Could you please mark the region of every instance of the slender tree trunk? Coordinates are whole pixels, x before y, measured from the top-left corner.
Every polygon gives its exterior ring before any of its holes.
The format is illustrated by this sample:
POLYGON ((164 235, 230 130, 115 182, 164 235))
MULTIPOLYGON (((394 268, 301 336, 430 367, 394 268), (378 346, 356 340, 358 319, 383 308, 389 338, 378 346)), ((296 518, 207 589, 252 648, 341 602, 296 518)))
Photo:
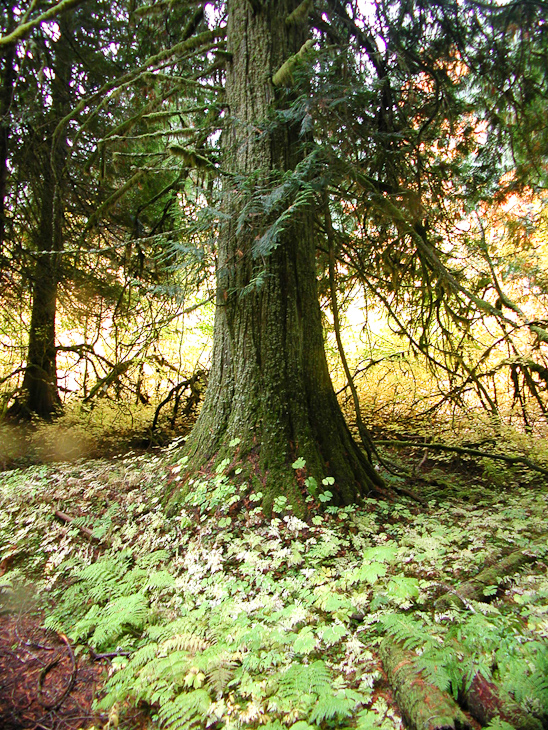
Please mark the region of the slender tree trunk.
POLYGON ((4 260, 4 250, 6 222, 6 207, 8 172, 9 140, 10 132, 10 110, 12 102, 15 77, 15 47, 11 47, 6 52, 3 58, 3 62, 0 91, 0 269, 4 260))
POLYGON ((47 419, 53 416, 61 404, 57 389, 55 324, 58 276, 58 255, 56 249, 58 243, 55 239, 53 213, 55 186, 52 173, 48 170, 44 176, 39 226, 36 237, 36 244, 39 251, 35 262, 27 362, 22 386, 23 396, 20 413, 25 416, 35 415, 47 419))
POLYGON ((36 238, 38 252, 35 264, 27 362, 22 388, 23 398, 19 408, 21 415, 26 416, 33 414, 46 419, 51 418, 60 409, 61 403, 57 387, 56 350, 56 331, 55 327, 60 261, 63 244, 63 180, 67 149, 65 136, 53 142, 53 133, 58 122, 66 113, 71 66, 70 51, 65 41, 67 18, 60 18, 61 35, 55 46, 54 78, 52 82, 52 101, 46 146, 48 158, 43 172, 40 217, 36 238))
POLYGON ((326 361, 316 281, 313 211, 300 213, 284 231, 275 250, 262 260, 253 255, 253 243, 267 227, 262 217, 249 217, 242 226, 236 222, 251 192, 245 193, 246 184, 266 189, 281 174, 294 168, 301 156, 297 128, 279 124, 267 126, 277 94, 271 78, 289 57, 299 51, 306 38, 306 25, 288 25, 284 20, 299 4, 294 0, 252 3, 247 0, 228 0, 228 49, 232 57, 227 70, 226 91, 229 113, 224 139, 229 169, 223 203, 227 218, 220 231, 217 274, 217 292, 212 367, 204 405, 187 445, 192 464, 199 466, 234 453, 233 439, 239 439, 239 456, 248 456, 264 493, 263 507, 268 514, 275 497, 283 493, 298 511, 302 511, 303 489, 290 465, 297 456, 306 459, 306 474, 314 477, 320 491, 322 478, 333 475, 337 484, 330 488, 337 503, 349 503, 382 486, 382 481, 354 442, 344 420, 331 383, 326 361))

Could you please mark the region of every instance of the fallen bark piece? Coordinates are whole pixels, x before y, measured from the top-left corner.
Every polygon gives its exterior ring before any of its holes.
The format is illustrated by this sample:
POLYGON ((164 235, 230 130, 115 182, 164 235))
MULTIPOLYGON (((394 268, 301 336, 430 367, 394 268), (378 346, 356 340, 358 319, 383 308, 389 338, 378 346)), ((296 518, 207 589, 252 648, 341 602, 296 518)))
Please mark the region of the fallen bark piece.
POLYGON ((468 719, 451 696, 434 685, 425 681, 421 673, 414 664, 415 654, 402 648, 398 643, 387 637, 381 643, 380 654, 385 672, 395 695, 396 702, 406 721, 414 730, 471 730, 472 726, 468 719))
POLYGON ((485 590, 493 586, 497 586, 502 578, 511 575, 525 565, 536 561, 543 548, 545 552, 548 546, 548 534, 544 534, 535 540, 526 548, 516 550, 494 565, 482 570, 477 576, 455 588, 455 590, 440 597, 435 603, 436 610, 440 611, 453 605, 465 606, 469 600, 488 601, 493 594, 486 595, 485 590))
POLYGON ((542 730, 543 726, 541 721, 525 712, 510 695, 478 672, 474 676, 469 687, 463 694, 463 699, 470 714, 483 726, 488 725, 493 719, 498 718, 512 725, 515 730, 542 730))

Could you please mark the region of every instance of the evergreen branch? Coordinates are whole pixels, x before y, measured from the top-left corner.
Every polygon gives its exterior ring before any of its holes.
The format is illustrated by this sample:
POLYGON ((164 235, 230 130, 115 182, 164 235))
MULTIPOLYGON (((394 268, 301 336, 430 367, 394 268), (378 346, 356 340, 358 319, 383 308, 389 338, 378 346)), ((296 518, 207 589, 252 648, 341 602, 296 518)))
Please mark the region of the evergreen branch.
POLYGON ((308 39, 301 47, 298 52, 285 61, 272 78, 272 82, 275 87, 285 86, 290 88, 293 84, 293 75, 292 73, 297 64, 314 44, 314 40, 308 39))
POLYGON ((8 47, 23 39, 36 27, 81 4, 84 0, 62 0, 34 19, 24 22, 19 25, 11 32, 6 35, 0 37, 0 49, 8 47))
POLYGON ((116 90, 122 90, 132 84, 144 73, 155 67, 159 67, 170 59, 177 56, 182 60, 188 52, 193 56, 195 51, 203 50, 203 46, 211 46, 211 42, 225 37, 226 32, 222 30, 210 31, 208 30, 194 37, 179 43, 172 47, 150 57, 137 69, 128 72, 121 77, 107 82, 97 91, 80 101, 71 112, 58 123, 53 136, 53 148, 56 145, 67 124, 74 119, 83 111, 98 100, 104 97, 116 90))
POLYGON ((120 199, 142 179, 145 173, 141 170, 139 170, 105 201, 101 204, 93 214, 89 218, 80 236, 80 243, 88 232, 97 222, 98 222, 103 214, 115 203, 120 199))
POLYGON ((298 25, 303 25, 306 21, 314 5, 314 0, 303 0, 288 17, 287 15, 285 22, 287 26, 298 25))

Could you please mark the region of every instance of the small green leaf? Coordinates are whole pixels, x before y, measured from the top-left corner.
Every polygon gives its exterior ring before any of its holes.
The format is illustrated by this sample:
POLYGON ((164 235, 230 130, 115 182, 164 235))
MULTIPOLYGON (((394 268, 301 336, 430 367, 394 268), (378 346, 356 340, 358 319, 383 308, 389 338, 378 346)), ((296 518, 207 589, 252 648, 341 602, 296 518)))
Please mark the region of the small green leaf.
POLYGON ((419 594, 418 579, 404 576, 395 576, 388 585, 388 592, 390 596, 401 599, 417 598, 419 594))
POLYGON ((306 461, 303 457, 299 457, 296 461, 292 463, 292 468, 297 469, 302 469, 306 465, 306 461))
POLYGON ((332 645, 338 643, 342 637, 344 637, 347 633, 347 629, 343 624, 339 624, 335 623, 324 630, 322 634, 322 640, 328 645, 332 645))
POLYGON ((229 443, 229 447, 234 447, 238 445, 241 441, 241 439, 239 438, 233 438, 229 443))
POLYGON ((316 479, 312 476, 310 476, 305 479, 305 484, 308 490, 312 495, 316 496, 317 492, 318 485, 316 479))
POLYGON ((306 626, 299 631, 299 633, 293 645, 293 651, 304 654, 308 654, 312 652, 316 645, 316 639, 312 627, 306 626))

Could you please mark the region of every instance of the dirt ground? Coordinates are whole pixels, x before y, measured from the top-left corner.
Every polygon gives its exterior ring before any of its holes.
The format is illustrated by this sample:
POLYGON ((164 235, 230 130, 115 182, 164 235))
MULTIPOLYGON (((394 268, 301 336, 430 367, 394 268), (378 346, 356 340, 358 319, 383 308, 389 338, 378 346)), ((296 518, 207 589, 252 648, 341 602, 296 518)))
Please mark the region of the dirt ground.
POLYGON ((92 662, 82 656, 76 657, 67 638, 41 628, 39 619, 23 615, 0 615, 0 727, 4 730, 32 729, 41 730, 74 730, 96 726, 102 727, 101 719, 91 709, 93 698, 105 675, 105 662, 92 662))

